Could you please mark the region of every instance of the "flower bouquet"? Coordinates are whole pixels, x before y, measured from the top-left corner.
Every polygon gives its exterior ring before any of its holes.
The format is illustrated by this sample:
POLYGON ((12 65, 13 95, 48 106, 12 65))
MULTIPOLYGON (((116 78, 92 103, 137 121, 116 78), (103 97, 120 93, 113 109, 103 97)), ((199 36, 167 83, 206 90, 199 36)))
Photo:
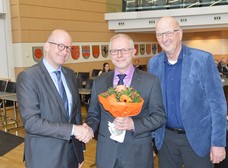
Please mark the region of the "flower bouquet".
POLYGON ((141 110, 144 101, 140 95, 140 94, 138 91, 131 87, 127 87, 124 85, 117 85, 116 88, 110 88, 105 92, 101 93, 98 97, 98 98, 100 102, 103 106, 105 110, 110 112, 114 117, 121 117, 134 116, 138 114, 141 110))
MULTIPOLYGON (((110 88, 105 92, 104 92, 97 96, 100 102, 103 106, 105 110, 110 112, 109 113, 114 117, 123 117, 134 116, 138 115, 141 110, 144 101, 140 95, 138 91, 133 88, 129 87, 126 87, 125 85, 117 85, 116 88, 110 88)), ((111 133, 110 138, 121 143, 124 141, 126 130, 120 130, 116 129, 113 123, 109 122, 108 123, 108 128, 110 132, 111 133)))

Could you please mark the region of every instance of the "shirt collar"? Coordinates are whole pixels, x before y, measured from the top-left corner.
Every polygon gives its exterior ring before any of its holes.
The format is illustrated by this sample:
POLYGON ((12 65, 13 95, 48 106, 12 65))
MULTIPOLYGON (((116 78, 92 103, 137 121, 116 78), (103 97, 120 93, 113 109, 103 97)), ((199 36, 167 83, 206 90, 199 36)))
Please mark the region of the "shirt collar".
MULTIPOLYGON (((177 62, 182 61, 183 57, 183 49, 182 47, 180 54, 179 54, 177 62)), ((166 55, 164 51, 165 56, 164 59, 164 63, 168 63, 168 60, 166 55)))
MULTIPOLYGON (((56 71, 51 65, 49 64, 45 58, 43 58, 43 61, 44 65, 50 74, 51 73, 53 72, 56 71)), ((58 70, 57 71, 60 71, 61 71, 61 65, 58 70)))
MULTIPOLYGON (((131 79, 133 75, 135 68, 133 65, 132 63, 131 66, 123 73, 127 75, 125 78, 127 79, 130 78, 131 79)), ((114 77, 117 78, 118 78, 117 75, 120 74, 116 68, 114 71, 114 77)))

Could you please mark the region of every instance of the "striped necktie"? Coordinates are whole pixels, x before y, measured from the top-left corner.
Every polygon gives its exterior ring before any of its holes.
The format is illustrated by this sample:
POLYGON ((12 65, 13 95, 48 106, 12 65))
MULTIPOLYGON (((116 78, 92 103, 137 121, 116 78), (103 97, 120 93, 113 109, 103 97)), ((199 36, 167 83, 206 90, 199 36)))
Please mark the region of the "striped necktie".
POLYGON ((55 71, 54 73, 56 74, 57 78, 58 87, 59 89, 59 93, 63 101, 64 107, 66 111, 67 119, 69 119, 68 105, 68 101, 66 93, 64 86, 62 82, 61 76, 61 72, 59 71, 55 71))

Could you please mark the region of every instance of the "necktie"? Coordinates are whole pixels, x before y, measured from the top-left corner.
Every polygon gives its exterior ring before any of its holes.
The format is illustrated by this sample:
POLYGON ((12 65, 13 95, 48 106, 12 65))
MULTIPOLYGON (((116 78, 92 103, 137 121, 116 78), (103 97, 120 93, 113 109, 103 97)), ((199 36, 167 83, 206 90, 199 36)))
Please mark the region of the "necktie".
POLYGON ((64 86, 62 82, 61 76, 61 72, 60 71, 56 71, 53 73, 55 73, 57 77, 57 81, 59 90, 59 93, 63 101, 65 110, 66 110, 67 119, 69 118, 68 107, 68 101, 66 93, 64 86))
POLYGON ((125 74, 120 74, 116 75, 119 77, 119 80, 117 85, 124 85, 123 79, 126 78, 124 77, 128 75, 125 74))

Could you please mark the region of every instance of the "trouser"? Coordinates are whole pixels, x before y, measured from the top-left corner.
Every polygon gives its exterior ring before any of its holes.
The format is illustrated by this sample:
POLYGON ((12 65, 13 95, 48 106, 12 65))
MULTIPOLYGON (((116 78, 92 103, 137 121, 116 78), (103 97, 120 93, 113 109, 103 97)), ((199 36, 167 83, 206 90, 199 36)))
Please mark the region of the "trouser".
POLYGON ((215 166, 211 163, 209 154, 204 157, 201 157, 196 154, 192 149, 187 139, 186 134, 178 134, 178 133, 171 130, 165 129, 165 134, 164 141, 161 148, 158 152, 159 158, 159 168, 182 168, 182 165, 184 165, 184 168, 212 168, 215 166))

